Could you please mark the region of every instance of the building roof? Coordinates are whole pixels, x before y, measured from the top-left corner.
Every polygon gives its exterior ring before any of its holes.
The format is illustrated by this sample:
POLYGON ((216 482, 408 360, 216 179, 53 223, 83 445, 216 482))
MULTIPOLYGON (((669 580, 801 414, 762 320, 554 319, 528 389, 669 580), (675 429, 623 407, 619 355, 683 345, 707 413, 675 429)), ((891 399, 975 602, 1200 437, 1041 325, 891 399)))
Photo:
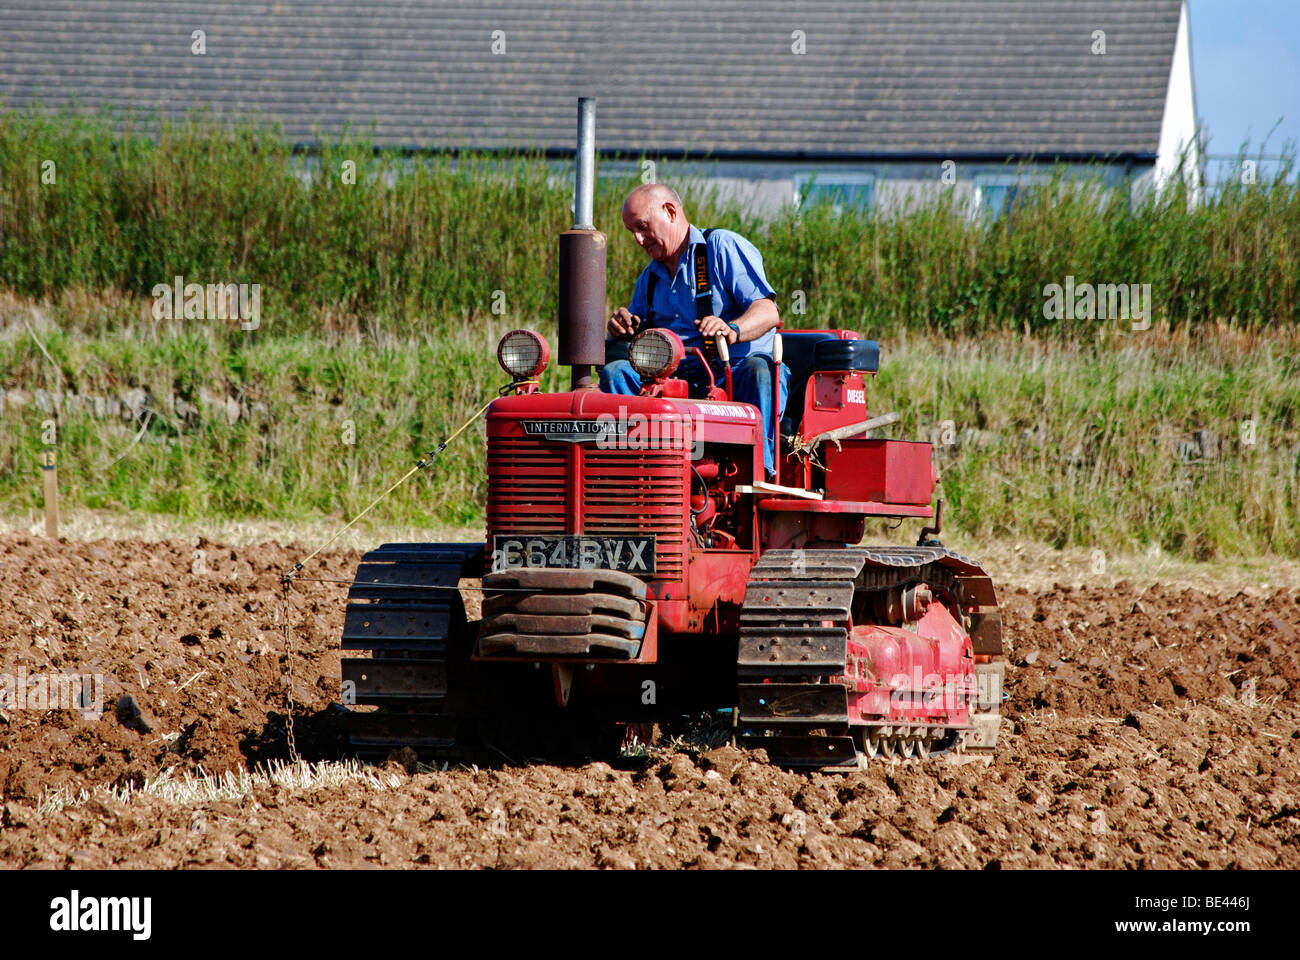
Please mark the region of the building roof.
POLYGON ((0 101, 12 108, 113 105, 175 117, 200 104, 226 120, 256 116, 278 122, 296 143, 336 137, 346 124, 386 145, 419 148, 537 148, 572 151, 577 95, 598 96, 598 137, 601 150, 664 155, 866 157, 1155 156, 1182 0, 684 0, 632 4, 617 0, 490 0, 470 5, 454 0, 374 0, 370 2, 146 2, 142 0, 8 0, 0 10, 0 101), (206 55, 191 54, 191 33, 205 30, 206 55), (1105 55, 1092 53, 1095 30, 1105 30, 1105 55), (505 53, 493 53, 493 31, 504 31, 505 53), (803 31, 806 53, 794 54, 794 31, 803 31))

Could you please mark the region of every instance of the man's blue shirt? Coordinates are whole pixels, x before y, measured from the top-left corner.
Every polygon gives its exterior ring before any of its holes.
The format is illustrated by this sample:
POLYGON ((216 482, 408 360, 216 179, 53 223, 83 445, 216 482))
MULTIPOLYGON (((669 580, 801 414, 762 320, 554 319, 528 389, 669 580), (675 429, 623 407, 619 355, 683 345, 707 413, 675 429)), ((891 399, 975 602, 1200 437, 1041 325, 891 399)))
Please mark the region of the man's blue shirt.
MULTIPOLYGON (((668 328, 678 335, 689 352, 692 347, 703 348, 703 338, 695 325, 696 312, 693 270, 695 245, 706 242, 702 231, 691 224, 686 249, 680 259, 674 276, 670 277, 666 268, 657 261, 651 261, 638 277, 628 309, 630 313, 643 319, 643 328, 650 326, 668 328), (646 292, 651 271, 658 276, 653 304, 647 309, 646 292)), ((749 241, 732 231, 716 228, 710 235, 707 245, 714 316, 733 323, 752 303, 775 294, 765 277, 761 255, 749 241)), ((775 333, 773 329, 756 340, 731 345, 730 354, 733 365, 751 353, 771 356, 775 333)))

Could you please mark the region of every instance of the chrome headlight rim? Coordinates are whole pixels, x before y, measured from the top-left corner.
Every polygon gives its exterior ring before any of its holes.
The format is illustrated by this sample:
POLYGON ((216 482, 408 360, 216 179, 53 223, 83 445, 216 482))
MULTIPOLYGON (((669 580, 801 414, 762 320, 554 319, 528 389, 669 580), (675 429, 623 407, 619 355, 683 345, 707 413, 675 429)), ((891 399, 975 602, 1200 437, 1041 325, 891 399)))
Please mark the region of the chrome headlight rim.
POLYGON ((502 369, 516 381, 535 379, 545 370, 550 358, 549 344, 543 336, 531 330, 517 329, 506 333, 499 342, 497 350, 497 360, 502 369))
POLYGON ((628 352, 628 359, 633 368, 643 380, 662 380, 671 377, 685 357, 685 348, 680 338, 670 330, 659 328, 650 328, 640 332, 632 339, 628 352))

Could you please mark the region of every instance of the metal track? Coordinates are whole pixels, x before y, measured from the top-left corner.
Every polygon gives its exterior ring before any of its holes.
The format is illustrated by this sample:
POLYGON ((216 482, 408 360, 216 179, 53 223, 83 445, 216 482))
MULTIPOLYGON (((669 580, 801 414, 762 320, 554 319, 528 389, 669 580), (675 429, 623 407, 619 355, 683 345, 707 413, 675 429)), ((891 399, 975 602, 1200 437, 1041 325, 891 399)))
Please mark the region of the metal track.
POLYGON ((349 705, 348 728, 352 748, 364 759, 382 761, 394 750, 409 746, 422 755, 436 755, 457 748, 459 722, 454 711, 454 688, 457 675, 464 670, 473 638, 468 634, 464 607, 457 586, 460 579, 482 576, 484 548, 482 544, 388 543, 364 555, 349 591, 342 642, 343 651, 369 652, 369 657, 344 657, 341 662, 344 703, 349 705), (355 709, 374 706, 373 712, 355 709))
MULTIPOLYGON (((922 580, 951 593, 961 609, 974 611, 964 618, 978 652, 1001 653, 1001 627, 991 580, 977 562, 940 546, 767 551, 752 570, 740 616, 738 655, 738 726, 745 746, 765 749, 773 762, 786 766, 834 770, 859 769, 874 757, 924 757, 951 749, 992 750, 997 730, 997 708, 991 697, 980 697, 970 728, 908 724, 851 724, 848 712, 848 687, 834 679, 845 674, 855 602, 865 595, 922 580)), ((979 667, 1000 677, 1001 663, 979 667)))

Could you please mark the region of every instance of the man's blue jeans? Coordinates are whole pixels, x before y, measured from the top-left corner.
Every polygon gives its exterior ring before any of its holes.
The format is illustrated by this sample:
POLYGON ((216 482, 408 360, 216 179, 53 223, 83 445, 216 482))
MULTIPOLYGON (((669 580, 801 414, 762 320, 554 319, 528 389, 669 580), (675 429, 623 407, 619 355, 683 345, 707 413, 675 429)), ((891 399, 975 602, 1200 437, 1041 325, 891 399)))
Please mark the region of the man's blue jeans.
MULTIPOLYGON (((774 473, 775 449, 775 438, 772 428, 772 359, 763 355, 751 355, 737 361, 732 365, 733 397, 735 401, 753 404, 759 409, 766 438, 764 455, 766 471, 769 475, 774 473)), ((637 395, 641 387, 641 379, 627 360, 616 360, 600 368, 600 383, 602 391, 610 394, 637 395)), ((790 369, 781 365, 780 412, 784 412, 790 384, 790 369)), ((692 395, 699 395, 703 390, 692 380, 692 395)))

